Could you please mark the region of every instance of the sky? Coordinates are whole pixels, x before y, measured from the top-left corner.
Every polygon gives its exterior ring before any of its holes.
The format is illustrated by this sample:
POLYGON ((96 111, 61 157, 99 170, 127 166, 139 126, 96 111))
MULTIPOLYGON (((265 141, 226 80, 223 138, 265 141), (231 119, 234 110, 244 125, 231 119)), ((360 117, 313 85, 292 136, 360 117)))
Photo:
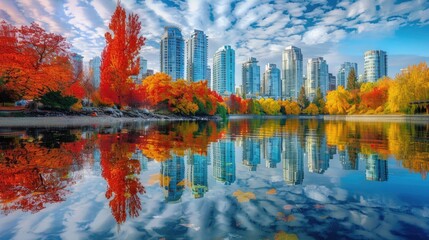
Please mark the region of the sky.
MULTIPOLYGON (((322 57, 327 60, 330 72, 336 75, 340 64, 346 61, 357 62, 359 75, 363 72, 363 53, 368 50, 385 50, 388 55, 388 75, 393 78, 402 68, 424 61, 429 62, 429 0, 396 1, 392 0, 339 0, 335 1, 325 0, 300 0, 296 1, 276 0, 248 0, 242 1, 222 0, 123 0, 120 2, 128 12, 133 12, 139 15, 142 25, 142 35, 147 38, 146 45, 142 48, 141 55, 148 60, 148 68, 159 72, 159 42, 165 26, 177 26, 181 28, 184 39, 189 38, 193 29, 203 30, 209 37, 209 63, 212 67, 212 59, 215 51, 224 45, 230 45, 236 50, 236 84, 241 84, 241 64, 250 57, 256 57, 263 73, 266 63, 274 63, 280 66, 282 50, 291 44, 302 49, 305 69, 307 58, 322 57)), ((117 2, 112 0, 3 0, 0 3, 0 18, 18 26, 29 24, 34 21, 50 32, 62 34, 73 45, 72 50, 83 55, 86 63, 92 58, 100 55, 105 45, 104 35, 117 2)))

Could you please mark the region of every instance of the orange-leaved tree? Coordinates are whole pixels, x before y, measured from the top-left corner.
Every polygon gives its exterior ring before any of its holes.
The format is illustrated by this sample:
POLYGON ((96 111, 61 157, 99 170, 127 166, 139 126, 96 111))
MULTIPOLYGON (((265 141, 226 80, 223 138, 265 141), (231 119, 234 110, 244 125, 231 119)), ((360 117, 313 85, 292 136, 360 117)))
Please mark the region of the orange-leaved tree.
POLYGON ((63 36, 56 34, 47 32, 37 24, 33 23, 29 26, 22 25, 19 29, 3 20, 0 24, 0 76, 3 86, 16 92, 19 96, 31 99, 42 95, 48 91, 65 91, 74 83, 73 78, 72 67, 70 60, 69 44, 63 36))
POLYGON ((138 56, 141 48, 145 42, 145 38, 140 36, 141 24, 138 15, 132 13, 127 15, 125 10, 118 1, 115 11, 112 16, 109 26, 110 32, 105 33, 106 45, 102 53, 102 58, 100 70, 101 72, 100 93, 102 98, 121 106, 130 104, 130 101, 134 101, 139 87, 133 81, 130 76, 138 74, 140 66, 139 65, 140 59, 138 56))

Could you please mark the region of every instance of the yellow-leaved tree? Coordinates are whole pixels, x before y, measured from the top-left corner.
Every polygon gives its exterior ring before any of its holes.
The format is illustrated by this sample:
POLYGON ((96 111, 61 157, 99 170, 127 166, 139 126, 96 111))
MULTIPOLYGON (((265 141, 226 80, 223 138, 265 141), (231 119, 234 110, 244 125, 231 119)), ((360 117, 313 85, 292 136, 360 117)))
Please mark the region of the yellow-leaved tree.
POLYGON ((351 96, 350 92, 346 90, 343 86, 339 86, 337 89, 332 91, 328 92, 326 99, 327 99, 326 103, 326 107, 330 115, 331 114, 346 114, 347 111, 350 107, 349 101, 351 97, 351 96))
POLYGON ((279 102, 271 98, 265 98, 267 99, 262 98, 258 100, 264 113, 268 115, 278 115, 280 111, 280 107, 281 109, 279 102))
POLYGON ((307 108, 303 110, 303 113, 309 115, 315 115, 319 114, 319 110, 317 106, 313 103, 311 103, 307 108))
POLYGON ((388 96, 387 107, 390 112, 400 112, 411 113, 413 112, 411 108, 409 103, 414 101, 425 100, 429 100, 429 68, 425 62, 423 62, 417 65, 408 66, 407 70, 397 75, 394 80, 390 87, 388 92, 388 96))

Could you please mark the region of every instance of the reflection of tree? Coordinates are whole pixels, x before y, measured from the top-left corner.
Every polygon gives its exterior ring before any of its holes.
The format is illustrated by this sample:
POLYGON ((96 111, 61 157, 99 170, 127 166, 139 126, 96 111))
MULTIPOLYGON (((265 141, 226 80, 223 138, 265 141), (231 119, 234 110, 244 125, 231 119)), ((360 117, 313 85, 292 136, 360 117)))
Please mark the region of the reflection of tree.
POLYGON ((78 170, 83 166, 81 165, 82 159, 79 151, 83 148, 85 141, 81 140, 76 142, 64 143, 56 141, 51 142, 59 148, 47 148, 42 146, 34 139, 30 137, 29 142, 23 140, 11 148, 0 153, 0 206, 2 211, 6 214, 18 210, 36 212, 45 208, 47 204, 64 201, 65 195, 69 192, 65 189, 75 181, 75 176, 70 172, 78 170))
POLYGON ((111 207, 112 213, 116 221, 120 224, 126 221, 127 214, 131 217, 138 217, 141 210, 141 202, 138 194, 143 194, 145 191, 139 180, 138 175, 141 170, 141 166, 138 160, 131 159, 132 155, 136 148, 136 144, 130 142, 134 142, 134 135, 130 134, 115 134, 103 135, 105 134, 99 136, 99 143, 101 154, 102 177, 106 179, 107 185, 106 198, 110 200, 109 205, 111 207))

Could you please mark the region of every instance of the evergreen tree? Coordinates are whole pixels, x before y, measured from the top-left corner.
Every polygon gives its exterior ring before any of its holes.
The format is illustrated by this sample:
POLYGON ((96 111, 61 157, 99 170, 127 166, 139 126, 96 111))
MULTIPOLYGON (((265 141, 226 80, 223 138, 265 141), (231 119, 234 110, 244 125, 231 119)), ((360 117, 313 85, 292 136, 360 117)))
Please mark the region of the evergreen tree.
POLYGON ((358 83, 357 80, 356 72, 355 72, 354 68, 352 68, 347 78, 347 90, 351 90, 358 89, 360 88, 358 83))
POLYGON ((306 95, 304 86, 302 86, 298 97, 297 101, 301 109, 303 109, 307 108, 310 103, 306 95))
POLYGON ((318 107, 319 111, 319 113, 323 113, 326 102, 324 99, 324 96, 319 86, 316 91, 316 94, 312 102, 314 104, 318 107))

